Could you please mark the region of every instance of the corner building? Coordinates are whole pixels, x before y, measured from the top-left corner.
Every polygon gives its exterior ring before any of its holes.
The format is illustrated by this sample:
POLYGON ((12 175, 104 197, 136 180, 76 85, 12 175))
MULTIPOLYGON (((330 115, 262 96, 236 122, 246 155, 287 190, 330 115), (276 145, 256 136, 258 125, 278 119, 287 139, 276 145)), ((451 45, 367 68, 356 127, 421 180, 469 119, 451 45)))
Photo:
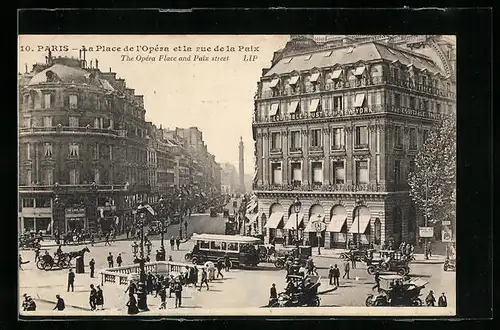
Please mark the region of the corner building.
POLYGON ((148 151, 147 128, 142 95, 135 95, 134 89, 127 88, 124 79, 117 78, 115 72, 101 72, 96 59, 94 68, 81 58, 53 57, 49 53, 45 63, 34 64, 32 71, 19 75, 19 230, 40 230, 52 234, 56 230, 62 233, 75 229, 92 229, 109 226, 113 222, 121 226, 130 220, 132 207, 140 200, 145 200, 149 192, 147 158, 148 151), (57 196, 60 204, 54 203, 57 196))
POLYGON ((423 225, 423 218, 412 203, 408 190, 407 176, 414 166, 413 158, 422 146, 431 126, 445 116, 455 115, 454 44, 437 36, 413 37, 343 37, 329 39, 319 44, 312 36, 293 36, 284 49, 275 52, 271 68, 263 70, 255 98, 253 129, 257 172, 253 183, 255 192, 259 199, 258 226, 266 241, 291 244, 297 236, 303 244, 331 248, 346 247, 348 242, 379 247, 386 242, 395 246, 403 240, 415 243, 418 238, 418 227, 423 225), (294 210, 293 201, 297 196, 303 205, 297 217, 294 210), (322 221, 325 228, 317 239, 315 221, 322 221))

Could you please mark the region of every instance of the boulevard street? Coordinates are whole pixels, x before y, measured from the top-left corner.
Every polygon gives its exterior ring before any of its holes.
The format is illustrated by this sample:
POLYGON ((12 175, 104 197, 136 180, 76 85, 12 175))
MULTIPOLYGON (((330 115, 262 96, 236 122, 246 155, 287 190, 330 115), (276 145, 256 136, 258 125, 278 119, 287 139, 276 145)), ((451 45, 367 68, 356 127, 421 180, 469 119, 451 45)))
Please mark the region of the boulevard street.
MULTIPOLYGON (((111 242, 111 246, 104 246, 104 243, 96 243, 94 247, 88 245, 90 252, 85 255, 85 274, 76 274, 75 292, 66 292, 67 270, 56 269, 49 271, 38 270, 34 262, 34 252, 29 250, 21 251, 22 259, 31 262, 22 266, 24 271, 19 271, 20 297, 25 292, 37 300, 38 308, 36 313, 51 310, 55 304, 55 295, 60 294, 66 302, 65 314, 84 313, 96 314, 101 312, 91 312, 88 304, 89 288, 90 284, 102 284, 99 270, 108 267, 106 257, 110 251, 116 260, 116 256, 121 253, 124 265, 132 263, 131 239, 111 242), (95 278, 90 278, 88 264, 92 257, 96 263, 95 278)), ((228 272, 223 272, 225 278, 209 282, 210 290, 203 289, 199 291, 191 287, 184 287, 182 309, 176 309, 177 314, 189 309, 262 307, 267 304, 271 285, 275 282, 278 292, 284 289, 286 271, 275 268, 272 264, 260 263, 257 269, 240 270, 232 269, 228 272)), ((320 296, 322 307, 355 306, 365 306, 365 300, 374 284, 373 277, 366 272, 366 266, 362 263, 357 263, 357 268, 351 270, 349 280, 340 278, 340 287, 333 291, 320 296)), ((417 255, 417 260, 410 265, 412 277, 417 277, 429 282, 424 290, 420 299, 424 299, 430 290, 434 291, 436 298, 443 292, 447 294, 449 307, 455 306, 455 272, 443 272, 442 258, 434 257, 428 261, 420 260, 417 255)), ((337 263, 343 275, 343 261, 338 258, 339 250, 321 249, 322 255, 317 256, 317 249, 313 247, 313 258, 322 279, 319 292, 335 288, 328 283, 328 267, 337 263)), ((104 306, 108 313, 126 314, 125 286, 119 286, 115 284, 106 283, 102 286, 104 293, 104 306)), ((188 232, 223 234, 225 219, 220 216, 215 219, 203 214, 193 216, 189 219, 188 232)), ((189 241, 180 245, 180 250, 170 250, 169 237, 178 235, 178 225, 171 225, 165 237, 165 245, 168 255, 172 256, 173 261, 184 262, 184 255, 192 249, 193 243, 189 241)), ((161 298, 148 295, 148 304, 152 313, 163 312, 158 310, 161 298)), ((160 241, 158 237, 151 237, 152 245, 152 260, 156 250, 160 248, 160 241)), ((64 252, 80 250, 84 245, 63 247, 64 252)), ((174 308, 174 296, 167 298, 168 311, 174 308)), ((47 247, 52 255, 56 247, 47 247)))

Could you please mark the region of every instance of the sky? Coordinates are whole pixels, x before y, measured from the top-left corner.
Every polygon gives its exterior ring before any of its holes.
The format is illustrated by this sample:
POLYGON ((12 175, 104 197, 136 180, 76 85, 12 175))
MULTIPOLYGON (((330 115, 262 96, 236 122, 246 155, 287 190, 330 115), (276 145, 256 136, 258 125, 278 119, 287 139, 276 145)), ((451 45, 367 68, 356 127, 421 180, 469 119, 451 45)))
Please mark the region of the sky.
POLYGON ((18 42, 18 70, 23 73, 27 64, 29 71, 35 62, 44 62, 48 47, 53 47, 52 56, 66 56, 79 57, 79 50, 85 45, 87 64, 95 66, 95 59, 98 59, 100 70, 106 72, 110 69, 117 74, 117 78, 125 78, 127 87, 135 89, 136 95, 144 95, 144 104, 146 111, 146 120, 164 128, 186 127, 197 126, 203 133, 203 137, 210 153, 214 154, 218 163, 231 163, 238 168, 238 145, 241 135, 245 148, 245 173, 252 174, 254 167, 253 143, 251 124, 254 102, 253 98, 263 69, 271 66, 273 52, 284 47, 289 39, 288 35, 115 35, 64 35, 54 36, 32 35, 20 35, 18 42), (216 61, 213 56, 228 57, 223 61, 216 61), (190 61, 180 61, 180 57, 190 56, 190 61), (196 47, 210 47, 210 49, 196 49, 196 47), (252 61, 248 61, 252 55, 257 55, 252 61), (209 61, 201 61, 204 55, 209 61), (216 51, 217 46, 225 51, 216 51), (235 47, 233 51, 227 47, 235 47))

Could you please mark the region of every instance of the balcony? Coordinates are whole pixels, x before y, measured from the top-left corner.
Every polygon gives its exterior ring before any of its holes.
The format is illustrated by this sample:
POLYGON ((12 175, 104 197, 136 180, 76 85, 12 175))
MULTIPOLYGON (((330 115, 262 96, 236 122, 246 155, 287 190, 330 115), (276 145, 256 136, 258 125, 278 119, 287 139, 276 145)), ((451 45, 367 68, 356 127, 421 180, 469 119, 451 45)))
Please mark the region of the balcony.
POLYGON ((19 186, 19 193, 38 192, 54 192, 68 193, 79 192, 100 191, 107 192, 122 191, 126 191, 130 189, 130 185, 127 190, 126 184, 113 184, 95 185, 96 189, 94 191, 92 184, 59 184, 56 189, 55 185, 35 184, 30 185, 23 185, 19 186))
POLYGON ((270 150, 270 154, 280 154, 282 153, 282 149, 280 148, 271 148, 270 150))
POLYGON ((324 84, 317 84, 316 88, 313 88, 312 85, 302 86, 297 86, 296 90, 294 91, 288 86, 275 91, 270 90, 261 92, 261 96, 257 95, 256 99, 264 99, 282 96, 298 95, 304 93, 312 93, 353 88, 358 88, 381 85, 391 85, 405 88, 430 95, 455 99, 455 93, 448 90, 422 84, 416 84, 407 79, 396 79, 392 77, 385 78, 376 76, 369 79, 359 79, 348 81, 337 80, 333 81, 329 80, 324 84))
POLYGON ((322 153, 324 150, 323 146, 310 146, 309 148, 309 152, 314 153, 322 153))
POLYGON ((336 109, 323 109, 323 111, 311 113, 284 114, 279 116, 266 117, 262 119, 258 118, 253 120, 253 124, 260 124, 281 122, 306 121, 314 121, 320 119, 347 117, 347 118, 366 114, 383 113, 394 113, 402 115, 435 120, 441 120, 451 115, 449 115, 432 111, 412 109, 408 107, 381 105, 373 105, 365 107, 344 109, 340 110, 336 109))
POLYGON ((257 185, 254 190, 265 191, 302 191, 335 192, 385 192, 408 191, 409 187, 405 184, 335 184, 331 185, 311 184, 304 184, 300 185, 296 184, 285 184, 281 185, 257 185))
POLYGON ((58 126, 53 126, 51 127, 40 127, 20 128, 20 136, 31 135, 63 134, 103 134, 109 136, 124 136, 121 131, 116 130, 112 129, 96 128, 76 127, 58 126))
POLYGON ((291 147, 290 149, 290 153, 302 153, 302 148, 300 147, 291 147))

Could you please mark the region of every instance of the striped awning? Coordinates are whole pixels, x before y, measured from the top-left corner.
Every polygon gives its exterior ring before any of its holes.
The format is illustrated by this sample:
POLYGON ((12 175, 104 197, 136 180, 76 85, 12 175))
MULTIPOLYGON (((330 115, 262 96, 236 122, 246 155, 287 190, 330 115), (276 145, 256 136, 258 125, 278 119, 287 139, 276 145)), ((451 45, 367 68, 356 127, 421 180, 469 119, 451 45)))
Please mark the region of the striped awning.
POLYGON ((288 219, 287 223, 285 224, 284 229, 290 230, 294 229, 293 230, 297 229, 297 223, 299 227, 300 227, 302 223, 304 215, 303 213, 299 213, 298 215, 294 214, 291 214, 288 219))
POLYGON ((365 232, 370 221, 370 215, 362 214, 361 216, 357 216, 355 217, 353 222, 349 231, 349 233, 358 233, 362 234, 365 232))
POLYGON ((345 214, 334 214, 331 218, 330 222, 326 230, 326 231, 330 232, 334 232, 338 233, 342 231, 341 230, 346 221, 347 218, 345 214))
POLYGON ((265 228, 276 229, 279 225, 283 218, 283 213, 281 212, 276 212, 272 213, 267 222, 265 226, 265 228))

